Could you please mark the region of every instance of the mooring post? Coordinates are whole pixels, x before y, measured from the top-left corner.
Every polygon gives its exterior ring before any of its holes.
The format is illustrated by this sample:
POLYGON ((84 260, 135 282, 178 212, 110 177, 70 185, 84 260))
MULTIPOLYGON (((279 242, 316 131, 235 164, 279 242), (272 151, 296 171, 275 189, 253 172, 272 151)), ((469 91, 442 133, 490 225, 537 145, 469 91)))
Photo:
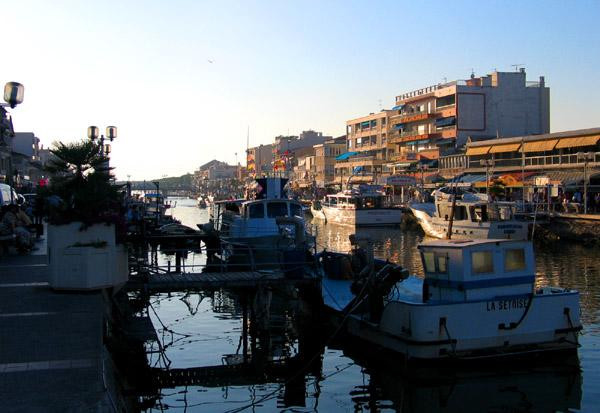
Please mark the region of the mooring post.
POLYGON ((175 255, 176 259, 175 266, 176 267, 175 270, 176 273, 181 273, 181 267, 182 255, 181 251, 177 250, 175 255))
POLYGON ((247 294, 248 293, 244 292, 241 297, 241 301, 243 313, 242 339, 243 345, 243 355, 244 363, 248 362, 248 305, 247 294))

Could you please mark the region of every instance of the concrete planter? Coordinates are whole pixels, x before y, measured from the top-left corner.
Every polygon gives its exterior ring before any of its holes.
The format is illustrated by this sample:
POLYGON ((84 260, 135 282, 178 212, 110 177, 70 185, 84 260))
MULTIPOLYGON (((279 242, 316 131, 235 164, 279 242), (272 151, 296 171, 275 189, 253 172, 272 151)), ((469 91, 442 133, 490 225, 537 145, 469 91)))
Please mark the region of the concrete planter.
POLYGON ((62 290, 93 290, 105 288, 121 288, 128 279, 128 258, 126 248, 122 245, 117 245, 115 241, 115 225, 96 224, 80 231, 82 224, 77 222, 64 225, 48 225, 48 250, 50 274, 50 285, 53 289, 62 290))

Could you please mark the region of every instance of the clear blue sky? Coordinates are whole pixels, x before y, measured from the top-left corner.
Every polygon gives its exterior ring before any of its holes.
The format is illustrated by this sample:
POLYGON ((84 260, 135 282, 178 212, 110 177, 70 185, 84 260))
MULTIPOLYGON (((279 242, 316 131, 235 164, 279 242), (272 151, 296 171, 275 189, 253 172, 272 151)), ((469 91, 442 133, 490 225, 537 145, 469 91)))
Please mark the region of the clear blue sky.
POLYGON ((120 178, 140 179, 187 173, 213 158, 235 162, 235 151, 243 164, 247 129, 250 125, 250 144, 270 143, 275 135, 313 129, 335 136, 343 134, 348 119, 392 106, 396 94, 443 81, 468 78, 472 68, 478 76, 494 70, 513 70, 511 64, 524 63, 530 81, 544 74, 551 91, 551 131, 600 126, 600 85, 598 78, 600 63, 600 1, 142 1, 56 1, 0 0, 3 34, 0 82, 19 81, 25 85, 25 102, 13 111, 16 130, 35 132, 46 145, 57 139, 68 141, 85 136, 87 125, 119 126, 119 137, 113 148, 113 163, 120 178))

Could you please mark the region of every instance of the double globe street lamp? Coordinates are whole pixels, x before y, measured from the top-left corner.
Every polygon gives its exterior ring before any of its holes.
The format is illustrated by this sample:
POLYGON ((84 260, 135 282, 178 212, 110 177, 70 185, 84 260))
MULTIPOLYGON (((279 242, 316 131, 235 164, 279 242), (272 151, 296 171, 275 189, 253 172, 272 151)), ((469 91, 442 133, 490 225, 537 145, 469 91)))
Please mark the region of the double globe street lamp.
POLYGON ((88 137, 92 142, 96 142, 98 139, 98 144, 100 148, 101 155, 107 158, 104 168, 108 174, 109 170, 109 161, 108 156, 111 152, 111 144, 117 136, 117 127, 113 126, 106 126, 106 135, 100 135, 100 129, 96 126, 89 126, 87 132, 88 137), (110 143, 104 143, 107 139, 110 143))

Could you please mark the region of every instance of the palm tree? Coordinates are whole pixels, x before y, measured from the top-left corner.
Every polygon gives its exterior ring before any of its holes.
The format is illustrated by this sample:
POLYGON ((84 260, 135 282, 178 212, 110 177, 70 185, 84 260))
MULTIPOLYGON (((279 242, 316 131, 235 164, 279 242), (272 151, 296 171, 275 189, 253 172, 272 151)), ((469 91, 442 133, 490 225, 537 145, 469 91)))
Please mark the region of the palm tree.
POLYGON ((115 210, 115 202, 118 198, 117 187, 111 184, 111 175, 107 157, 102 153, 101 145, 89 140, 84 140, 72 143, 55 142, 50 151, 53 156, 45 168, 51 177, 49 190, 47 195, 56 195, 64 201, 64 205, 55 211, 54 217, 63 222, 80 221, 91 223, 101 221, 109 214, 115 210))

